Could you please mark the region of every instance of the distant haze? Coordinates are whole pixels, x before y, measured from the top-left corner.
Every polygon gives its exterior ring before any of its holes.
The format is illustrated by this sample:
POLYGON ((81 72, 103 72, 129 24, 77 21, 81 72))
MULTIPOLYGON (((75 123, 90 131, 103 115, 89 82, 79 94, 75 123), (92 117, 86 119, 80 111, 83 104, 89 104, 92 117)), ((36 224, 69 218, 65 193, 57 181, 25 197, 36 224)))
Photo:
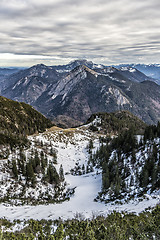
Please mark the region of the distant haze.
POLYGON ((132 1, 128 0, 80 0, 82 1, 68 0, 0 0, 0 66, 30 66, 34 64, 41 63, 48 65, 64 64, 74 59, 87 59, 97 63, 102 63, 108 65, 123 63, 160 63, 160 1, 156 0, 136 0, 132 1))

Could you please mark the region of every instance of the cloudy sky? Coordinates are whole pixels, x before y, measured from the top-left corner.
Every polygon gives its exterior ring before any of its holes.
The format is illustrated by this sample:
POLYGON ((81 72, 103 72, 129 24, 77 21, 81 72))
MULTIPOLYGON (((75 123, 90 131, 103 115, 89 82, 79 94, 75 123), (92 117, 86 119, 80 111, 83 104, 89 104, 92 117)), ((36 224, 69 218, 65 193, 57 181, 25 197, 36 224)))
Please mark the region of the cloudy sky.
POLYGON ((76 59, 86 59, 91 60, 97 63, 101 63, 109 65, 121 63, 160 63, 160 0, 154 0, 78 0, 0 0, 0 66, 30 66, 34 64, 41 63, 48 65, 63 64, 76 59))

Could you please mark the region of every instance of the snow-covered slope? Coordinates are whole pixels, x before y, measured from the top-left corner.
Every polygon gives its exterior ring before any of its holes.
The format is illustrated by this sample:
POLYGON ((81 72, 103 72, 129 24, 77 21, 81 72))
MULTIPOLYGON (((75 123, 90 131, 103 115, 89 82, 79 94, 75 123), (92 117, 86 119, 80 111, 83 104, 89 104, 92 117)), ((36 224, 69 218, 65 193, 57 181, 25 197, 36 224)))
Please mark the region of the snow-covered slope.
MULTIPOLYGON (((136 198, 122 204, 119 204, 114 201, 107 203, 95 201, 98 194, 101 190, 102 184, 102 177, 101 170, 92 166, 89 160, 90 156, 96 151, 99 146, 99 135, 89 131, 84 127, 73 129, 62 130, 54 127, 41 134, 34 135, 29 137, 32 143, 29 150, 28 148, 25 152, 26 156, 35 148, 40 152, 41 150, 45 150, 50 163, 53 163, 58 171, 62 163, 65 175, 65 192, 68 189, 73 189, 73 194, 69 196, 68 200, 60 203, 33 206, 29 204, 26 204, 17 206, 8 204, 0 203, 0 217, 6 217, 12 220, 17 219, 54 219, 61 218, 65 219, 72 218, 78 215, 82 218, 85 217, 92 217, 96 215, 108 215, 112 210, 134 212, 138 213, 149 207, 152 207, 159 203, 160 199, 159 192, 157 191, 153 193, 148 192, 144 198, 136 198), (53 162, 53 158, 50 154, 51 148, 57 153, 57 163, 53 162)), ((11 174, 6 172, 3 167, 7 160, 1 160, 1 177, 2 175, 4 180, 6 177, 5 183, 11 185, 13 180, 11 174)), ((49 189, 50 185, 46 185, 46 186, 39 182, 41 190, 45 192, 45 187, 49 189)), ((1 194, 7 190, 1 185, 1 194)), ((13 158, 13 153, 9 155, 9 159, 13 158)), ((140 162, 140 151, 137 156, 140 162)), ((27 194, 30 189, 26 189, 27 194)))

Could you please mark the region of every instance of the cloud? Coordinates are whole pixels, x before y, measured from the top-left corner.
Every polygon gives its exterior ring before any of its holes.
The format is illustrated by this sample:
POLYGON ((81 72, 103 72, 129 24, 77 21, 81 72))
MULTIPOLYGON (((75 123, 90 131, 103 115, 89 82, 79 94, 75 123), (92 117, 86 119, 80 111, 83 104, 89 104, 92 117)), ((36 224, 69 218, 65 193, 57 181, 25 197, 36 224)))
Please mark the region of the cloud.
MULTIPOLYGON (((48 64, 51 60, 53 64, 61 61, 65 63, 68 59, 81 58, 87 57, 90 60, 101 62, 106 64, 122 62, 137 62, 141 61, 148 62, 158 62, 160 58, 158 54, 160 50, 159 38, 160 40, 160 17, 159 12, 160 2, 157 0, 135 0, 134 2, 129 0, 81 0, 81 1, 67 0, 9 0, 11 1, 1 0, 0 5, 0 53, 12 54, 12 59, 4 59, 4 63, 9 64, 14 64, 14 60, 18 59, 22 63, 28 65, 39 59, 48 64), (43 58, 36 58, 33 56, 43 56, 43 58)), ((1 54, 1 58, 5 55, 1 54)))

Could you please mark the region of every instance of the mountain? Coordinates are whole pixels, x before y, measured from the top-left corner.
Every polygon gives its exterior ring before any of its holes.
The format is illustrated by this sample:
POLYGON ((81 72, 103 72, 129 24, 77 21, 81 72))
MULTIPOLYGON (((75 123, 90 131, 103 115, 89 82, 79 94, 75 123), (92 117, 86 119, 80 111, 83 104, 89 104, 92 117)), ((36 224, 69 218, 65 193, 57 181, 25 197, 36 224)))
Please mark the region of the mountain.
POLYGON ((111 67, 107 67, 96 69, 96 72, 98 72, 102 74, 107 75, 107 74, 111 77, 115 77, 115 76, 123 78, 123 77, 128 79, 129 80, 136 82, 151 81, 156 82, 156 80, 150 77, 148 77, 144 74, 136 69, 135 67, 128 66, 124 66, 120 67, 119 65, 119 68, 111 67))
POLYGON ((19 140, 24 139, 27 135, 32 134, 38 132, 42 132, 47 128, 51 127, 52 125, 51 121, 45 118, 42 114, 38 112, 32 107, 25 103, 19 102, 14 101, 1 96, 0 97, 0 145, 7 144, 11 144, 15 145, 16 142, 19 143, 19 140))
MULTIPOLYGON (((120 74, 125 77, 132 81, 141 82, 146 80, 153 81, 157 83, 158 83, 158 80, 155 79, 157 79, 153 73, 155 71, 155 67, 152 71, 152 74, 148 74, 148 72, 143 70, 143 66, 145 66, 145 68, 150 67, 151 69, 151 65, 147 65, 137 64, 126 65, 124 64, 113 67, 106 66, 102 64, 96 64, 91 61, 88 61, 84 59, 80 60, 77 60, 73 61, 68 64, 64 65, 52 66, 53 69, 60 73, 69 72, 75 68, 81 65, 85 65, 87 67, 96 71, 97 72, 104 74, 115 72, 117 72, 117 74, 120 74)), ((152 69, 153 67, 153 66, 158 68, 159 65, 158 64, 156 65, 152 65, 152 69)), ((160 78, 160 74, 159 72, 159 76, 160 78)))
MULTIPOLYGON (((132 68, 122 69, 119 70, 112 67, 107 67, 101 68, 102 66, 92 69, 84 65, 80 65, 68 72, 60 72, 54 69, 56 67, 50 67, 40 64, 24 70, 10 76, 11 81, 16 78, 16 83, 2 91, 3 96, 19 101, 23 101, 30 104, 44 115, 56 121, 57 117, 63 115, 70 118, 74 122, 73 126, 77 125, 77 121, 84 123, 89 118, 92 113, 101 112, 111 112, 119 110, 128 110, 146 122, 150 124, 156 123, 160 117, 160 87, 143 74, 137 70, 132 68)), ((79 62, 75 62, 70 65, 76 64, 79 64, 79 62)))
MULTIPOLYGON (((14 83, 14 80, 13 82, 9 80, 10 81, 7 81, 9 76, 21 70, 23 68, 18 68, 14 67, 16 68, 0 68, 0 93, 1 91, 1 90, 8 87, 14 83)), ((16 79, 15 80, 16 82, 16 79)))
POLYGON ((133 66, 140 71, 145 74, 145 75, 155 79, 157 79, 157 83, 160 84, 160 65, 158 64, 151 64, 147 65, 143 64, 134 64, 133 66))
POLYGON ((1 224, 0 239, 44 239, 96 239, 160 239, 160 233, 159 221, 160 209, 159 205, 160 197, 160 124, 148 126, 128 111, 130 110, 147 122, 157 122, 160 116, 160 86, 146 78, 142 81, 144 75, 131 68, 117 70, 113 67, 101 67, 92 69, 84 65, 79 65, 68 72, 61 72, 41 64, 15 74, 9 77, 14 83, 3 92, 18 100, 22 99, 30 103, 63 126, 68 124, 75 125, 81 124, 91 115, 86 124, 77 128, 63 129, 52 126, 52 122, 39 113, 27 104, 0 97, 0 196, 1 206, 0 217, 1 224))
MULTIPOLYGON (((88 239, 96 240, 107 239, 159 239, 160 235, 160 208, 159 204, 160 196, 160 160, 159 156, 160 140, 160 126, 147 126, 144 136, 135 136, 130 130, 111 139, 102 134, 85 130, 84 126, 73 129, 59 129, 54 127, 42 133, 28 136, 32 144, 26 149, 18 149, 9 152, 7 159, 1 159, 0 164, 0 183, 1 189, 0 193, 1 207, 0 215, 1 225, 0 235, 2 239, 10 240, 15 239, 88 239)), ((125 113, 116 113, 118 119, 125 113)), ((103 124, 108 122, 107 117, 103 124)), ((102 117, 107 115, 100 114, 102 117)), ((113 125, 115 125, 113 118, 113 125)))
POLYGON ((129 112, 122 110, 124 111, 119 111, 111 113, 96 113, 91 115, 87 122, 87 126, 89 126, 89 129, 95 132, 101 133, 109 135, 116 135, 121 133, 124 131, 131 129, 135 130, 137 134, 142 134, 144 131, 146 127, 146 124, 141 120, 129 112))
POLYGON ((85 60, 87 59, 79 59, 81 60, 76 60, 72 61, 68 64, 64 65, 53 66, 52 68, 56 70, 56 71, 60 73, 65 72, 69 72, 75 68, 81 65, 85 65, 86 66, 89 68, 93 69, 104 68, 105 66, 101 64, 96 64, 91 61, 85 60))
POLYGON ((17 67, 13 68, 0 68, 0 79, 4 77, 8 76, 21 70, 21 68, 15 68, 17 67))
POLYGON ((6 90, 3 91, 3 95, 4 95, 14 100, 21 101, 23 101, 29 104, 33 104, 42 93, 46 91, 50 85, 56 83, 62 74, 60 74, 55 70, 51 68, 53 67, 48 67, 42 64, 38 64, 28 69, 23 70, 8 77, 8 81, 11 82, 15 82, 13 85, 8 88, 6 88, 8 93, 9 94, 5 94, 6 90))
POLYGON ((160 85, 160 65, 158 64, 124 64, 120 65, 115 65, 116 68, 121 69, 130 68, 134 68, 138 70, 150 78, 158 84, 160 85))
POLYGON ((77 67, 73 70, 64 78, 58 81, 57 85, 53 85, 36 100, 35 104, 36 108, 44 114, 51 118, 56 117, 59 115, 65 115, 77 120, 84 122, 89 118, 92 113, 99 112, 111 112, 124 109, 130 111, 136 115, 141 117, 141 119, 148 123, 152 123, 156 122, 159 118, 160 87, 154 83, 149 81, 139 82, 133 82, 119 74, 115 73, 109 73, 106 75, 98 73, 91 69, 90 69, 83 65, 77 67))

